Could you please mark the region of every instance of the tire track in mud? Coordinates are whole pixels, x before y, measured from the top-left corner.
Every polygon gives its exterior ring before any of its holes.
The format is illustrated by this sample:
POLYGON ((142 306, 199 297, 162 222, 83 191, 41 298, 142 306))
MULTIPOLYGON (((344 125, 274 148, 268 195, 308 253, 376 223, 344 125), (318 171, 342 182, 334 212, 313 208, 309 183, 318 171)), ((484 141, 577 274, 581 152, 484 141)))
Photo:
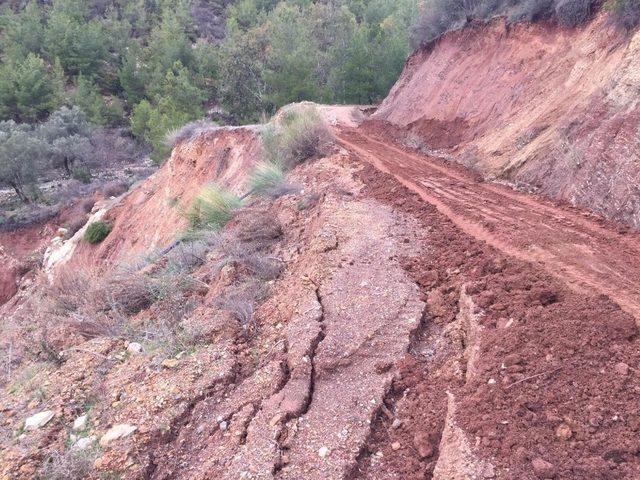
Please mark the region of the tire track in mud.
POLYGON ((494 247, 510 256, 543 266, 548 272, 579 292, 586 293, 596 292, 607 295, 640 322, 640 235, 633 233, 623 234, 589 219, 587 213, 550 204, 548 200, 521 193, 496 184, 479 183, 475 177, 457 165, 447 165, 444 161, 391 145, 394 139, 373 137, 364 130, 342 127, 337 132, 340 143, 363 161, 370 163, 383 172, 391 174, 406 187, 419 194, 422 200, 434 206, 465 233, 494 247))

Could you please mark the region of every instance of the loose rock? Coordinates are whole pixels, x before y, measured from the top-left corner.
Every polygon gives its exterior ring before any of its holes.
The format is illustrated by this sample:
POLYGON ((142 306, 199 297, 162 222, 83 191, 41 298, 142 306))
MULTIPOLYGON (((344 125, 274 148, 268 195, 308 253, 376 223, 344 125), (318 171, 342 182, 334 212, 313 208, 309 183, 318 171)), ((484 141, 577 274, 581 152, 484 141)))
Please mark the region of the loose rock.
POLYGON ((139 343, 135 342, 131 342, 127 347, 127 351, 132 354, 137 354, 142 353, 143 349, 143 346, 139 343))
POLYGON ((74 448, 78 450, 85 450, 93 445, 97 439, 97 437, 95 436, 88 436, 90 437, 85 437, 78 439, 76 443, 74 444, 74 448))
POLYGON ((551 479, 555 477, 556 473, 555 467, 552 463, 548 462, 543 459, 538 457, 532 461, 532 465, 535 475, 539 478, 547 479, 551 479))
POLYGON ((563 423, 556 428, 556 436, 562 440, 566 440, 570 439, 573 434, 572 430, 571 429, 567 424, 563 423))
POLYGON ((106 446, 111 442, 118 439, 126 437, 130 435, 137 430, 137 427, 132 425, 126 424, 119 424, 115 425, 105 433, 102 437, 99 442, 101 446, 106 446))
POLYGON ((420 458, 425 459, 431 457, 434 453, 434 449, 429 437, 426 433, 417 433, 414 437, 414 445, 417 451, 420 458))
POLYGON ((166 359, 162 361, 161 365, 166 368, 174 368, 178 365, 179 361, 176 359, 166 359))
POLYGON ((25 430, 35 430, 47 424, 55 415, 53 411, 42 411, 26 419, 25 424, 25 430))
POLYGON ((614 369, 616 373, 622 376, 626 376, 628 374, 629 370, 629 365, 623 362, 620 362, 615 365, 614 369))
POLYGON ((85 414, 75 419, 72 429, 75 431, 83 430, 87 426, 88 415, 85 414))

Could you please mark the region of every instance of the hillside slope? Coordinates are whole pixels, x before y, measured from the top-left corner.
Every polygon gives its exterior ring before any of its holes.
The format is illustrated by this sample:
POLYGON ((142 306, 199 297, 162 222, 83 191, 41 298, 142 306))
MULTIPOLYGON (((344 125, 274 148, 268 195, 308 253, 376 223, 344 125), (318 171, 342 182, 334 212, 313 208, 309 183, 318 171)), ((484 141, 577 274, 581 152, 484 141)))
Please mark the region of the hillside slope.
POLYGON ((502 19, 447 34, 433 44, 413 54, 398 81, 373 118, 412 131, 422 137, 428 149, 440 149, 452 154, 451 158, 477 170, 489 177, 504 180, 535 189, 554 198, 585 206, 610 218, 640 227, 640 168, 639 155, 640 149, 638 92, 640 88, 640 32, 626 37, 608 25, 605 16, 601 15, 585 26, 570 30, 543 24, 522 24, 507 26, 502 19))

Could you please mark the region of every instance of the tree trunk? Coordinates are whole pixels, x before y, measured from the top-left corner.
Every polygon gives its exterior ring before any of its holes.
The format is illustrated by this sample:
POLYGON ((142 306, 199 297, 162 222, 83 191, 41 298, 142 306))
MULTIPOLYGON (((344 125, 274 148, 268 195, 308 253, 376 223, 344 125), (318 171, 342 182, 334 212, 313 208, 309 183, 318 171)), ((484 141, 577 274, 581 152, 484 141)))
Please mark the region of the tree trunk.
POLYGON ((71 177, 71 173, 70 164, 68 157, 64 157, 63 166, 67 176, 71 177))
POLYGON ((9 184, 14 190, 19 198, 23 203, 27 204, 31 203, 29 198, 26 196, 22 190, 22 187, 15 182, 9 182, 9 184))

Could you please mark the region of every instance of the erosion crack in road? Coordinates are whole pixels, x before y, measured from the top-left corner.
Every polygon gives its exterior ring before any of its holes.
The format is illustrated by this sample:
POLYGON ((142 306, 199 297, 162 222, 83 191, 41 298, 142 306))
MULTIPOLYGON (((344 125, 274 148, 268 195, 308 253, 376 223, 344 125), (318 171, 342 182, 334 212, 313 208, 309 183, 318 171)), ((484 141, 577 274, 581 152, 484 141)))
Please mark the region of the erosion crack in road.
POLYGON ((559 206, 540 196, 518 192, 503 185, 479 182, 476 176, 459 165, 454 164, 395 145, 393 138, 381 138, 367 133, 366 126, 358 129, 341 127, 336 132, 340 143, 360 159, 393 176, 408 188, 419 194, 424 201, 434 206, 465 233, 494 247, 510 256, 537 264, 575 290, 588 293, 593 292, 606 295, 640 323, 640 235, 620 232, 586 212, 571 207, 559 206))

